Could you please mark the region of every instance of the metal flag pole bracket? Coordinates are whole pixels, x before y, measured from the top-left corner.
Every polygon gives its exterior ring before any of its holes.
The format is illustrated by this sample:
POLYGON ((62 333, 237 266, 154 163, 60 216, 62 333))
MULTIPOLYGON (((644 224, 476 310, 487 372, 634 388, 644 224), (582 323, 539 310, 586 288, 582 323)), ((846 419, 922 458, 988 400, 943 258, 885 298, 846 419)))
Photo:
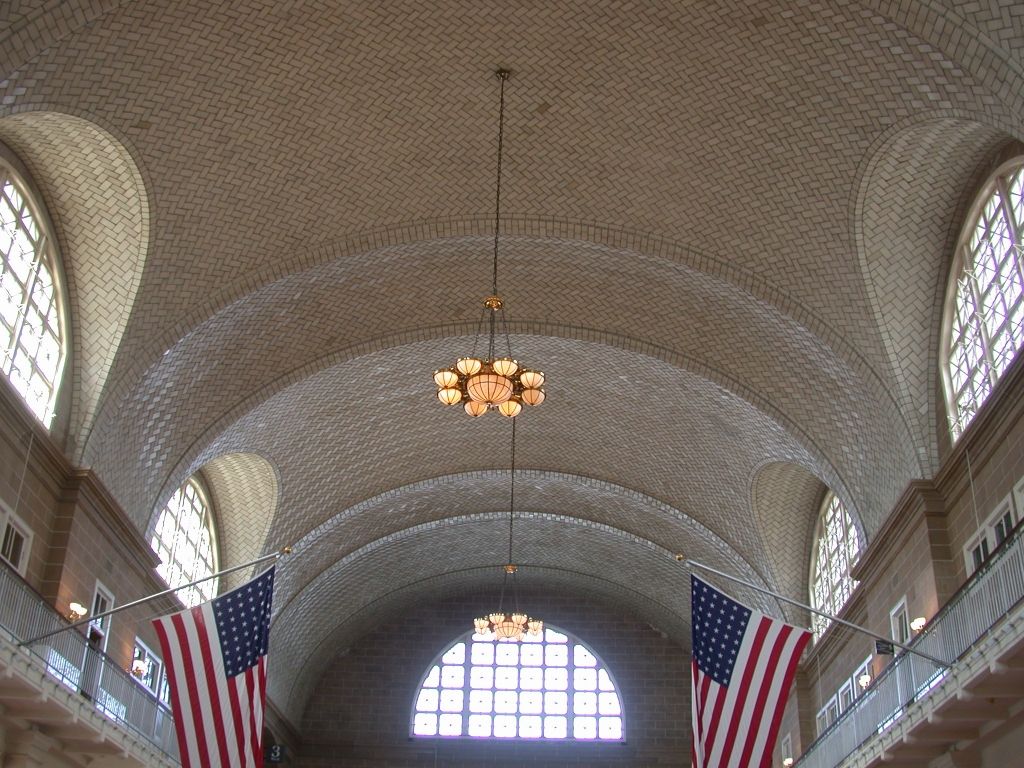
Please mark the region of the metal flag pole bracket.
POLYGON ((928 660, 935 664, 948 669, 952 667, 950 663, 916 649, 903 643, 890 639, 868 629, 817 609, 737 577, 688 558, 681 554, 675 554, 676 561, 686 566, 703 570, 742 585, 790 604, 806 610, 871 637, 877 641, 881 641, 928 660))
POLYGON ((121 605, 104 612, 89 616, 59 628, 32 638, 18 642, 17 647, 25 647, 55 635, 93 622, 128 609, 194 586, 209 580, 271 560, 275 560, 283 556, 292 554, 292 546, 286 546, 280 550, 245 563, 231 567, 188 583, 159 592, 121 605))

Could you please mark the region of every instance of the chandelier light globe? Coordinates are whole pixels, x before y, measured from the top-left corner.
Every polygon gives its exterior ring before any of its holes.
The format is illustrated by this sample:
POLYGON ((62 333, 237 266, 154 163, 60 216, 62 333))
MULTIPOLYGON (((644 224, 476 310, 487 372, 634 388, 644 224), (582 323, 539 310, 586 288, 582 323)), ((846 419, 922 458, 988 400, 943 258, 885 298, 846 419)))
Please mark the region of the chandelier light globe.
POLYGON ((444 388, 439 390, 438 389, 437 398, 445 405, 454 405, 462 400, 462 394, 460 390, 456 388, 444 388))
POLYGON ((526 388, 521 392, 520 397, 521 402, 528 406, 536 406, 541 404, 545 398, 545 394, 543 390, 538 388, 526 388))
POLYGON ((489 635, 491 631, 489 621, 485 618, 480 618, 474 619, 474 623, 477 634, 485 636, 489 635))
POLYGON ((459 381, 459 377, 457 372, 451 369, 441 369, 434 372, 433 377, 436 386, 441 389, 450 388, 456 388, 459 381))
POLYGON ((488 406, 484 403, 474 401, 467 399, 464 404, 464 408, 467 414, 473 417, 480 417, 488 411, 488 406))
POLYGON ((513 398, 501 403, 497 406, 497 410, 504 416, 508 418, 513 418, 521 412, 522 406, 518 399, 513 398))
POLYGON ((505 377, 512 377, 519 369, 518 362, 508 357, 494 359, 491 365, 493 371, 498 374, 505 377))
POLYGON ((464 357, 457 360, 455 367, 460 374, 467 377, 472 376, 480 371, 483 366, 483 362, 477 358, 471 357, 464 357))
POLYGON ((470 399, 490 405, 496 405, 509 400, 513 393, 513 382, 507 377, 489 371, 470 376, 467 382, 466 389, 470 399))
POLYGON ((543 386, 545 379, 543 372, 539 371, 522 369, 519 378, 520 383, 524 389, 538 389, 543 386))
POLYGON ((543 621, 536 619, 531 619, 527 622, 529 634, 532 636, 539 636, 543 631, 543 621))
POLYGON ((489 614, 488 618, 492 626, 497 626, 505 620, 505 614, 502 612, 497 612, 489 614))

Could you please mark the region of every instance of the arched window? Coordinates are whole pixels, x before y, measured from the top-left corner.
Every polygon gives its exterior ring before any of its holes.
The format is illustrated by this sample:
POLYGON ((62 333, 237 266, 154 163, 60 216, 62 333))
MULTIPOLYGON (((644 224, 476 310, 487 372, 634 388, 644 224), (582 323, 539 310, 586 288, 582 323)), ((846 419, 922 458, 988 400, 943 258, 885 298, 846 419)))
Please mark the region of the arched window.
POLYGON ((954 259, 946 313, 943 356, 945 361, 943 375, 951 433, 955 440, 962 434, 1024 342, 1024 260, 1020 257, 1024 242, 1024 158, 1018 158, 1000 169, 983 188, 962 233, 954 259))
MULTIPOLYGON (((158 516, 151 540, 151 546, 162 561, 156 570, 171 587, 183 585, 212 574, 217 571, 217 563, 213 521, 209 503, 202 488, 196 480, 190 479, 176 491, 158 516)), ((187 606, 192 607, 215 597, 218 579, 212 579, 176 593, 187 606)))
MULTIPOLYGON (((830 492, 824 501, 817 524, 811 562, 810 599, 812 607, 830 614, 837 614, 847 602, 857 584, 850 575, 850 569, 857 561, 864 545, 852 518, 836 496, 830 492)), ((831 622, 823 617, 815 615, 813 621, 815 638, 821 635, 831 622)))
POLYGON ((53 238, 49 234, 42 206, 20 174, 4 160, 0 152, 0 354, 0 369, 39 420, 48 429, 52 422, 58 386, 66 356, 66 347, 62 305, 58 288, 57 257, 53 238))
POLYGON ((469 632, 439 656, 426 672, 413 703, 411 730, 412 736, 561 740, 565 739, 623 741, 623 718, 617 688, 603 663, 575 637, 547 627, 541 636, 529 636, 520 642, 504 642, 469 632))

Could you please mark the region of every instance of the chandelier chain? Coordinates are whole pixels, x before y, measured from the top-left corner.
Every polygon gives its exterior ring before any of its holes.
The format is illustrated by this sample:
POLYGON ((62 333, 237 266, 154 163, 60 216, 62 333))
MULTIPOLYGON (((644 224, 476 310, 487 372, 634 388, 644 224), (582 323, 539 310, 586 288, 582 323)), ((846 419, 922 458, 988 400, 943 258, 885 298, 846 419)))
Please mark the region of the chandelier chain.
POLYGON ((512 565, 513 535, 514 492, 515 474, 515 444, 516 420, 512 418, 512 436, 511 459, 510 488, 509 534, 508 563, 512 565))
POLYGON ((501 82, 500 89, 499 122, 498 137, 497 168, 496 198, 495 209, 495 225, 493 255, 492 290, 492 295, 498 295, 497 288, 500 221, 500 214, 502 167, 503 145, 504 110, 505 104, 504 95, 505 83, 511 74, 507 71, 498 69, 497 76, 501 82))

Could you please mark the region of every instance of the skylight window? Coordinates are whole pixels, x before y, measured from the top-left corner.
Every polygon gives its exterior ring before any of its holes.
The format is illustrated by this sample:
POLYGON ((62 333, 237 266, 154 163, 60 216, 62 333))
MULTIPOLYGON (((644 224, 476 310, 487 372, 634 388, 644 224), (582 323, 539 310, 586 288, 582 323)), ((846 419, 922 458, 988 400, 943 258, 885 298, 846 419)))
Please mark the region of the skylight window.
MULTIPOLYGON (((810 597, 812 607, 830 614, 838 614, 850 598, 857 583, 850 574, 850 569, 857 561, 863 547, 857 528, 848 512, 836 496, 830 493, 825 499, 817 526, 812 561, 810 597)), ((819 637, 830 625, 832 621, 814 614, 813 625, 815 638, 819 637)))
POLYGON ((411 730, 412 736, 544 740, 622 741, 624 737, 622 709, 614 681, 601 661, 576 638, 547 627, 540 637, 529 636, 521 642, 503 642, 473 634, 464 637, 439 656, 426 674, 413 703, 411 730))

